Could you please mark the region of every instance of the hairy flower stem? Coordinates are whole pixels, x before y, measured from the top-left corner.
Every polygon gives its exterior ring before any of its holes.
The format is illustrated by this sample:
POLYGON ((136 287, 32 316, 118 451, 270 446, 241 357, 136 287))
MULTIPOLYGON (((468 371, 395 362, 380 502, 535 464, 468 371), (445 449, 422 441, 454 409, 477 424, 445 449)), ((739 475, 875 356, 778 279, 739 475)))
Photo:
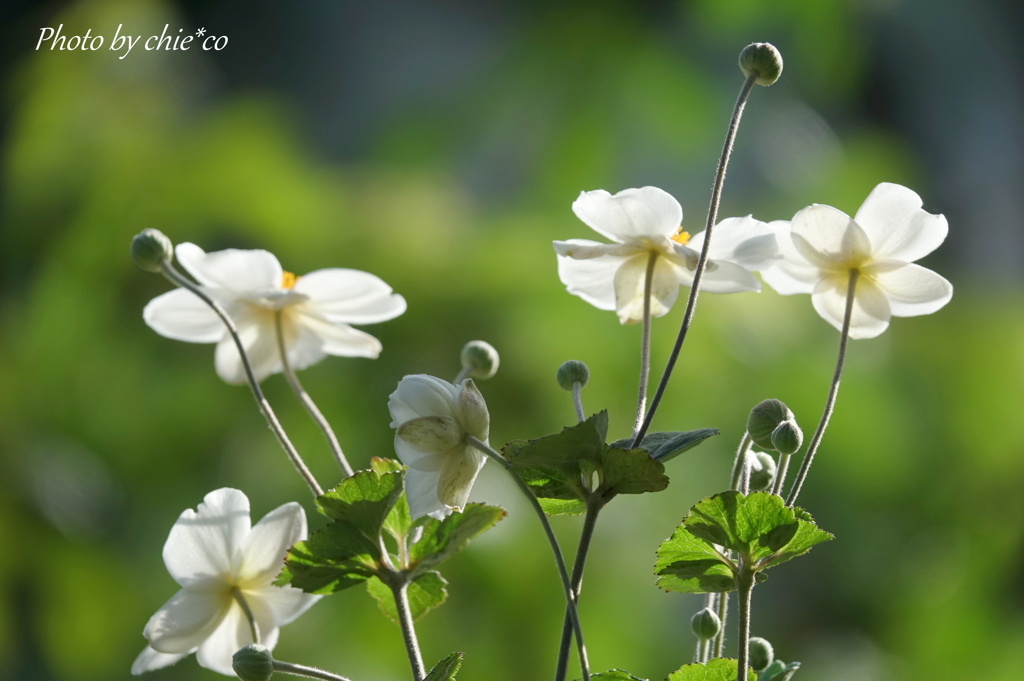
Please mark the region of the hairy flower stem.
POLYGON ((246 351, 233 321, 220 304, 210 297, 199 287, 180 274, 169 261, 161 264, 161 271, 171 282, 188 290, 205 302, 218 316, 226 326, 238 350, 249 383, 258 406, 269 426, 292 463, 314 495, 319 498, 324 492, 288 437, 265 397, 253 372, 246 351))
POLYGON ((273 671, 307 678, 318 679, 325 681, 350 681, 348 678, 316 668, 274 660, 273 665, 273 671))
POLYGON ((411 668, 414 681, 423 681, 426 673, 415 630, 407 595, 408 582, 403 580, 401 583, 390 585, 393 593, 400 624, 411 668))
POLYGON ((714 657, 724 657, 725 634, 728 606, 729 595, 727 592, 718 594, 717 603, 717 612, 720 622, 720 630, 714 641, 714 657))
POLYGON ((633 432, 634 437, 639 430, 644 420, 648 388, 650 365, 651 309, 651 297, 653 276, 658 257, 657 253, 652 251, 649 256, 645 275, 642 324, 641 355, 641 363, 636 414, 633 432))
POLYGON ((747 681, 751 610, 751 598, 754 585, 754 577, 747 567, 741 565, 740 572, 736 578, 738 597, 739 635, 738 646, 737 681, 747 681))
POLYGON ((589 664, 582 631, 580 624, 570 577, 559 545, 545 513, 536 497, 519 475, 501 455, 486 444, 471 435, 466 435, 466 442, 499 464, 507 472, 530 503, 543 527, 551 548, 562 583, 568 611, 571 615, 583 680, 590 681, 589 664))
POLYGON ((284 374, 291 388, 314 421, 319 427, 333 454, 336 461, 346 477, 351 477, 354 472, 343 452, 339 442, 329 423, 307 393, 298 378, 288 359, 284 339, 282 315, 279 310, 275 315, 276 335, 284 374))
POLYGON ((837 361, 830 389, 823 413, 810 443, 802 461, 799 471, 786 501, 786 505, 790 507, 794 506, 815 455, 819 446, 835 405, 845 358, 854 301, 854 296, 859 274, 857 269, 850 270, 845 312, 840 341, 837 361))
POLYGON ((717 215, 726 172, 741 117, 750 92, 755 82, 756 74, 752 73, 746 79, 737 99, 719 161, 706 222, 704 243, 696 266, 689 296, 678 335, 647 414, 640 427, 634 434, 632 448, 638 447, 649 428, 663 396, 684 342, 693 318, 702 279, 706 269, 713 228, 717 219, 717 215))
POLYGON ((744 471, 748 466, 748 454, 752 444, 752 439, 747 431, 745 432, 739 447, 735 458, 731 476, 731 482, 730 489, 739 490, 744 475, 744 471))
POLYGON ((574 381, 572 388, 572 397, 577 416, 579 422, 583 422, 586 418, 582 402, 581 392, 582 394, 582 384, 578 381, 574 381))
MULTIPOLYGON (((603 503, 589 503, 585 518, 570 580, 575 605, 577 609, 582 585, 583 574, 599 512, 603 507, 603 503)), ((569 652, 572 636, 572 619, 568 605, 564 618, 555 677, 556 681, 563 681, 566 676, 568 664, 569 652)))
POLYGON ((781 496, 783 487, 786 479, 791 458, 791 454, 781 454, 779 461, 776 476, 772 488, 772 493, 778 496, 781 496))
POLYGON ((233 587, 231 591, 232 596, 242 610, 249 625, 254 644, 261 644, 261 639, 258 624, 252 611, 247 601, 241 591, 238 587, 233 587))

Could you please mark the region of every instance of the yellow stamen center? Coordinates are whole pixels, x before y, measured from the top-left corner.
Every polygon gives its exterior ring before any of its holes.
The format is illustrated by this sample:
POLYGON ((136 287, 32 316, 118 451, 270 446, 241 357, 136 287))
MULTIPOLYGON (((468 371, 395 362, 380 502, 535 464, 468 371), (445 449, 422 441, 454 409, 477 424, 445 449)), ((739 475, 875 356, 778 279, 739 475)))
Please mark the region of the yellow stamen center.
POLYGON ((682 226, 680 226, 674 235, 670 237, 671 240, 681 245, 686 245, 692 236, 686 231, 684 231, 682 226))
POLYGON ((297 277, 293 272, 283 271, 281 284, 283 288, 288 289, 292 289, 300 277, 297 277))

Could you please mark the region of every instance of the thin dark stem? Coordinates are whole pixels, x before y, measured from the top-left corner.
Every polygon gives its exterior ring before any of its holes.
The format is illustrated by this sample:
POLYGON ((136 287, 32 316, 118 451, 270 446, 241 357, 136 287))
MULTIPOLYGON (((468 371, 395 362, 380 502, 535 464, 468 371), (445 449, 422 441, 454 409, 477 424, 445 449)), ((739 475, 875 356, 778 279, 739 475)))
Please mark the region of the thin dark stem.
POLYGON ((570 578, 559 544, 545 513, 536 497, 520 476, 500 454, 483 442, 472 436, 467 435, 466 442, 474 447, 496 462, 504 468, 530 503, 543 527, 551 548, 562 583, 568 609, 572 617, 583 681, 590 681, 589 663, 570 578))
MULTIPOLYGON (((746 681, 748 666, 751 611, 751 599, 754 583, 753 574, 741 574, 737 578, 738 604, 739 628, 737 675, 737 681, 746 681)), ((744 567, 740 568, 744 571, 748 569, 744 567)))
POLYGON ((246 618, 249 625, 254 644, 261 644, 261 639, 258 624, 252 611, 247 601, 241 591, 238 587, 233 587, 231 592, 234 599, 238 604, 242 610, 246 618))
POLYGON ((283 372, 291 388, 323 434, 338 464, 346 477, 351 477, 354 472, 343 452, 339 442, 329 423, 305 390, 288 360, 284 339, 282 314, 280 310, 275 315, 276 332, 279 352, 282 364, 283 372))
POLYGON ((810 443, 802 461, 799 471, 786 501, 786 505, 792 507, 795 503, 805 480, 814 457, 819 446, 835 405, 845 358, 854 301, 854 297, 859 271, 855 269, 850 271, 845 312, 840 341, 837 361, 830 389, 823 413, 810 443))
POLYGON ((663 396, 692 321, 703 275, 706 269, 713 228, 717 219, 718 210, 727 167, 744 107, 756 77, 753 73, 746 79, 736 102, 718 166, 706 223, 703 246, 696 267, 691 288, 679 333, 647 414, 641 426, 635 434, 632 447, 637 448, 649 428, 663 396))
POLYGON ((739 447, 735 458, 731 476, 731 482, 730 489, 739 490, 744 470, 747 464, 748 453, 752 444, 752 439, 749 433, 745 432, 739 447))
MULTIPOLYGON (((598 503, 588 505, 570 580, 575 603, 578 608, 584 570, 596 525, 598 515, 603 505, 598 503)), ((566 677, 572 634, 572 618, 567 605, 563 624, 555 677, 556 681, 563 681, 566 677)))
POLYGON ((643 309, 641 349, 641 362, 636 413, 633 431, 634 435, 638 432, 643 422, 645 414, 650 368, 651 305, 651 295, 653 276, 658 257, 657 253, 652 251, 649 256, 645 275, 643 309))
POLYGON ((180 274, 168 261, 161 265, 162 272, 171 282, 188 290, 205 302, 220 318, 227 328, 238 350, 249 383, 258 406, 280 444, 285 451, 293 465, 302 477, 314 495, 320 497, 324 492, 287 436, 276 415, 265 398, 252 370, 246 351, 233 321, 221 305, 209 296, 199 287, 180 274))
POLYGON ((585 420, 585 414, 582 402, 581 391, 582 393, 582 384, 578 381, 574 381, 572 389, 572 397, 578 420, 581 422, 585 420))
POLYGON ((350 681, 348 678, 316 668, 274 660, 273 665, 274 671, 307 678, 318 679, 325 681, 350 681))
POLYGON ((408 582, 391 586, 401 627, 414 681, 421 681, 425 678, 426 672, 420 651, 407 595, 408 582))

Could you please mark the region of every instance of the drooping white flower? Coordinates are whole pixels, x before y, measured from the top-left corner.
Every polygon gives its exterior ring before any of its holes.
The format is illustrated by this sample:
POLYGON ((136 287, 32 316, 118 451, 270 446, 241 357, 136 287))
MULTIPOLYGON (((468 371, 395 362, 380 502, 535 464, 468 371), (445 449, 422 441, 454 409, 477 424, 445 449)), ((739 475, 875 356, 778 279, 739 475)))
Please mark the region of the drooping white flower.
POLYGON ((182 587, 149 621, 143 631, 150 644, 137 658, 131 668, 134 675, 166 667, 195 651, 199 665, 222 674, 233 676, 232 655, 239 649, 253 642, 250 626, 235 592, 248 604, 258 625, 262 645, 272 649, 277 641, 280 627, 292 622, 320 598, 289 586, 279 587, 271 585, 282 569, 285 554, 292 545, 308 536, 303 508, 294 502, 279 506, 251 527, 248 498, 239 490, 223 488, 207 494, 196 511, 189 509, 182 513, 172 528, 163 550, 163 559, 172 578, 182 587))
POLYGON ((400 460, 409 467, 406 479, 406 493, 412 516, 416 518, 425 515, 442 518, 454 510, 462 510, 467 502, 471 488, 486 459, 484 455, 465 441, 468 434, 487 444, 489 429, 489 414, 484 399, 471 379, 467 379, 457 386, 435 377, 421 374, 405 376, 390 396, 388 405, 392 418, 391 427, 396 428, 395 449, 400 460))
POLYGON ((945 278, 930 270, 911 263, 929 254, 943 242, 948 232, 946 218, 923 211, 921 198, 911 190, 898 184, 880 183, 869 195, 853 218, 830 206, 816 204, 798 211, 791 222, 782 221, 770 223, 777 229, 781 260, 761 273, 764 281, 782 295, 809 293, 817 313, 838 329, 842 330, 851 271, 858 271, 849 334, 851 338, 871 338, 879 335, 888 327, 891 316, 905 317, 929 314, 943 307, 952 297, 953 287, 945 278))
MULTIPOLYGON (((377 276, 357 270, 336 268, 321 269, 299 277, 283 270, 277 258, 268 251, 230 249, 208 253, 192 243, 182 243, 175 248, 178 261, 195 279, 207 294, 219 302, 235 322, 258 381, 281 371, 282 365, 277 341, 276 314, 280 311, 289 364, 297 370, 313 365, 328 355, 377 358, 382 345, 373 336, 352 328, 349 324, 370 324, 390 320, 406 311, 406 301, 377 276)), ((142 315, 149 326, 165 337, 196 343, 217 343, 215 362, 218 375, 228 383, 245 383, 246 377, 237 348, 224 325, 212 309, 187 289, 175 289, 151 300, 142 315)))
MULTIPOLYGON (((676 299, 680 287, 692 284, 704 237, 703 231, 692 237, 681 228, 682 208, 671 195, 655 187, 622 190, 614 196, 603 190, 582 192, 572 206, 576 215, 591 228, 616 243, 609 244, 579 239, 552 242, 558 257, 559 276, 569 292, 602 310, 616 310, 622 324, 642 322, 646 274, 651 254, 656 258, 651 285, 651 313, 653 317, 666 315, 676 299)), ((778 255, 773 231, 764 223, 748 217, 723 219, 714 229, 707 267, 701 284, 702 290, 715 293, 729 293, 760 290, 760 284, 751 273, 770 265, 778 255)))

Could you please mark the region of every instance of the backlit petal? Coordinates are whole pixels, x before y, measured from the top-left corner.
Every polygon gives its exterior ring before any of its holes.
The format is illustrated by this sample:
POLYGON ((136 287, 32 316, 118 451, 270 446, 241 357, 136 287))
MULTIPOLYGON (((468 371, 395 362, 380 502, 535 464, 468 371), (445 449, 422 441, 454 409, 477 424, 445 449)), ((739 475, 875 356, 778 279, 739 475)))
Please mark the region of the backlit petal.
MULTIPOLYGON (((640 323, 643 319, 644 302, 647 271, 651 254, 643 253, 628 260, 618 268, 614 279, 616 308, 621 324, 640 323)), ((656 256, 651 285, 650 313, 653 318, 667 314, 679 294, 680 277, 674 264, 664 257, 656 256)))
POLYGON ((447 507, 440 500, 438 496, 438 486, 441 474, 440 470, 436 472, 423 471, 410 467, 406 474, 406 493, 411 515, 413 519, 426 515, 432 515, 443 518, 447 511, 447 507))
MULTIPOLYGON (((850 326, 849 337, 856 339, 877 337, 888 327, 891 313, 888 301, 884 293, 868 277, 860 277, 856 286, 850 326)), ((845 313, 849 276, 844 274, 836 274, 824 278, 818 284, 812 296, 813 306, 820 316, 838 329, 842 329, 845 313)))
POLYGON ((823 275, 820 269, 812 264, 798 252, 790 237, 790 223, 786 221, 774 221, 768 225, 774 230, 781 258, 770 267, 760 271, 762 279, 778 293, 785 295, 812 293, 817 282, 823 275))
POLYGON ((278 289, 282 287, 283 270, 277 258, 266 250, 252 250, 230 249, 207 253, 193 243, 182 243, 177 246, 175 250, 178 261, 200 284, 215 288, 224 288, 242 294, 269 289, 278 289))
POLYGON ((622 243, 634 239, 646 237, 670 237, 681 225, 683 214, 681 206, 669 193, 655 187, 644 187, 637 189, 627 189, 613 195, 603 190, 582 192, 572 206, 574 213, 585 223, 593 229, 611 240, 622 243))
POLYGON ((438 452, 419 449, 406 441, 396 436, 394 442, 394 448, 400 461, 412 469, 425 472, 438 473, 443 465, 443 458, 438 452))
POLYGON ((349 324, 366 324, 382 322, 401 315, 406 309, 406 300, 400 295, 396 294, 383 280, 369 273, 353 269, 332 268, 314 271, 299 278, 294 287, 294 291, 309 296, 309 305, 316 310, 317 315, 332 323, 349 324))
POLYGON ((486 460, 485 456, 469 445, 463 445, 453 449, 446 458, 439 477, 437 494, 439 501, 446 506, 462 511, 467 501, 473 484, 486 460))
MULTIPOLYGON (((749 215, 745 217, 724 219, 715 226, 709 251, 709 259, 732 262, 740 265, 750 271, 758 271, 770 266, 778 259, 778 247, 774 229, 765 223, 754 219, 749 215)), ((687 245, 699 253, 703 246, 705 232, 700 232, 693 237, 687 245)))
POLYGON ((221 584, 204 590, 196 591, 181 589, 150 618, 144 630, 144 634, 153 649, 159 652, 171 654, 186 654, 201 644, 220 624, 231 602, 228 586, 221 584))
POLYGON ((446 452, 463 441, 465 434, 454 417, 448 416, 425 416, 406 421, 397 428, 396 437, 406 442, 419 451, 439 453, 446 452))
POLYGON ((133 663, 131 670, 132 675, 138 676, 146 672, 153 671, 173 665, 188 655, 189 653, 174 654, 160 653, 148 645, 137 657, 133 663))
POLYGON ((188 290, 179 288, 160 295, 149 302, 143 310, 143 321, 163 337, 195 343, 216 343, 228 333, 225 324, 211 308, 197 296, 188 290))
POLYGON ((390 395, 388 404, 392 417, 391 427, 396 428, 409 419, 424 416, 455 416, 453 409, 458 396, 458 389, 451 384, 438 378, 424 374, 404 376, 395 392, 390 395))
POLYGON ((921 197, 911 190, 898 184, 880 183, 869 195, 855 216, 855 220, 866 232, 872 244, 875 257, 879 259, 890 259, 912 262, 923 257, 937 248, 947 236, 948 225, 944 216, 931 214, 923 210, 921 197))
MULTIPOLYGON (((232 655, 244 646, 254 643, 249 624, 240 606, 231 599, 230 607, 219 625, 200 645, 196 653, 198 663, 203 667, 228 676, 234 676, 232 665, 232 655)), ((269 625, 267 634, 272 634, 275 640, 264 643, 268 648, 273 647, 267 643, 276 643, 276 631, 269 625)))
MULTIPOLYGON (((257 381, 261 381, 274 373, 281 371, 280 355, 277 342, 274 312, 265 310, 251 309, 245 317, 235 320, 239 335, 257 381)), ((220 378, 229 384, 243 384, 247 382, 247 377, 236 345, 231 337, 227 336, 218 343, 215 353, 215 367, 220 378)))
POLYGON ((618 269, 627 259, 622 257, 607 255, 600 257, 583 260, 578 260, 568 257, 558 257, 558 276, 570 294, 576 295, 601 310, 616 310, 614 279, 618 269))
POLYGON ((306 517, 303 509, 297 502, 289 502, 271 511, 252 527, 241 549, 242 554, 236 577, 236 583, 248 589, 269 585, 277 577, 284 565, 284 557, 290 547, 297 542, 305 539, 307 535, 306 517))
POLYGON ((893 268, 884 267, 887 263, 883 262, 866 269, 865 274, 871 276, 888 299, 893 315, 903 317, 930 314, 941 308, 949 302, 953 293, 952 283, 936 273, 919 265, 907 264, 893 268))
POLYGON ((791 239, 798 252, 813 265, 826 270, 847 270, 858 267, 870 258, 872 250, 871 242, 861 228, 843 212, 829 206, 816 204, 798 211, 791 223, 791 239))
POLYGON ((241 555, 241 549, 250 530, 249 501, 242 491, 229 488, 222 488, 209 493, 198 506, 196 511, 189 509, 182 513, 172 528, 163 550, 163 559, 172 578, 182 586, 205 584, 212 580, 222 579, 231 574, 241 555))
POLYGON ((312 365, 327 355, 353 357, 378 358, 383 346, 374 336, 342 323, 336 323, 305 313, 305 308, 299 308, 294 315, 295 323, 299 326, 298 343, 294 348, 289 344, 289 358, 295 368, 304 368, 312 365))
POLYGON ((262 589, 244 593, 255 612, 266 608, 278 628, 292 622, 304 613, 322 597, 318 595, 308 594, 296 588, 289 586, 280 587, 274 586, 269 586, 262 589))

